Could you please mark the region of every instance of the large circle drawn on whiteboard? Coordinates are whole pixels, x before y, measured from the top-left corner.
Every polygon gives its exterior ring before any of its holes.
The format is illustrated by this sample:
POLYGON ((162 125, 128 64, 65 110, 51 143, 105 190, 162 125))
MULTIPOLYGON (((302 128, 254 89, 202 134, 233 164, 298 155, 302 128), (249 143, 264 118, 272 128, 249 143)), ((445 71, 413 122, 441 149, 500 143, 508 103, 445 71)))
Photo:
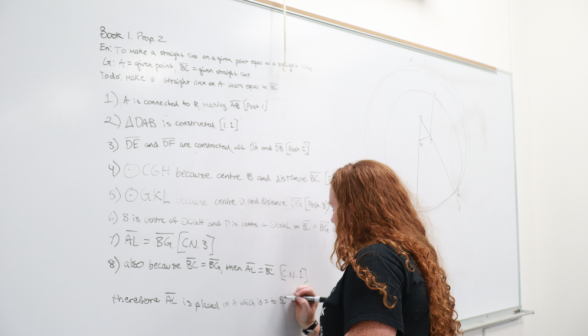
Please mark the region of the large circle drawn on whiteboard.
POLYGON ((463 110, 457 97, 443 78, 431 70, 423 67, 411 65, 390 73, 378 84, 371 96, 366 117, 366 148, 368 157, 387 164, 396 172, 411 191, 415 194, 419 208, 425 211, 431 211, 447 203, 461 209, 460 200, 460 191, 466 168, 466 137, 463 110))

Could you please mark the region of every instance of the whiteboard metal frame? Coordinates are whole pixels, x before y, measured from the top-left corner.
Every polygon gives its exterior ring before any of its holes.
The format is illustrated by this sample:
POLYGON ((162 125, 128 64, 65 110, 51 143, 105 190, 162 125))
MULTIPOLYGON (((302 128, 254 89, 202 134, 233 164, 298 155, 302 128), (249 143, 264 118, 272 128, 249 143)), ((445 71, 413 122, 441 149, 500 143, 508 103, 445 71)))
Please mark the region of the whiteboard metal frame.
POLYGON ((483 329, 492 327, 509 322, 520 319, 524 316, 534 314, 535 311, 521 310, 520 306, 511 308, 490 313, 473 317, 467 319, 461 320, 462 326, 461 331, 466 332, 478 329, 483 329))
MULTIPOLYGON (((517 148, 515 120, 516 107, 514 91, 515 90, 514 79, 514 75, 511 74, 510 80, 511 82, 511 97, 512 107, 513 137, 515 168, 515 190, 517 234, 517 254, 519 266, 518 270, 519 284, 519 305, 522 305, 522 288, 521 265, 520 238, 519 210, 518 193, 518 185, 517 154, 517 148)), ((514 67, 514 51, 513 28, 513 17, 512 0, 509 0, 509 13, 510 25, 509 29, 510 41, 510 47, 511 69, 514 67)))
MULTIPOLYGON (((310 21, 328 26, 386 43, 414 51, 472 67, 480 70, 492 72, 500 72, 510 75, 513 129, 513 135, 515 178, 516 225, 517 245, 518 279, 518 306, 497 311, 460 320, 462 327, 461 331, 466 332, 478 329, 488 328, 516 320, 520 319, 524 316, 534 314, 534 311, 526 310, 522 310, 521 275, 520 267, 521 263, 520 255, 518 195, 518 186, 516 156, 516 130, 514 126, 515 117, 514 84, 511 72, 492 67, 484 64, 414 44, 410 43, 403 43, 398 40, 387 38, 369 33, 369 30, 361 30, 355 29, 350 25, 344 25, 329 21, 326 21, 316 17, 289 10, 290 7, 286 6, 286 13, 290 15, 310 21)), ((254 0, 234 0, 236 1, 268 9, 277 12, 284 12, 283 8, 277 7, 272 1, 262 0, 258 1, 254 0)))

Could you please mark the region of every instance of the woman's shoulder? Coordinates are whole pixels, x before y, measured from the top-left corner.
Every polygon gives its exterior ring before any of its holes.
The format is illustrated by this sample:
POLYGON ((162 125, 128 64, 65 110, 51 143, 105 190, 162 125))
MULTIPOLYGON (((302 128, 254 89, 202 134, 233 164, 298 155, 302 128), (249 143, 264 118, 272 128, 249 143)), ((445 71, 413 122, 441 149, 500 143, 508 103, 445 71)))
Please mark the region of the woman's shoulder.
POLYGON ((397 253, 392 246, 385 244, 381 243, 377 243, 362 248, 356 255, 356 259, 362 264, 366 262, 383 259, 395 263, 404 263, 404 258, 397 253))

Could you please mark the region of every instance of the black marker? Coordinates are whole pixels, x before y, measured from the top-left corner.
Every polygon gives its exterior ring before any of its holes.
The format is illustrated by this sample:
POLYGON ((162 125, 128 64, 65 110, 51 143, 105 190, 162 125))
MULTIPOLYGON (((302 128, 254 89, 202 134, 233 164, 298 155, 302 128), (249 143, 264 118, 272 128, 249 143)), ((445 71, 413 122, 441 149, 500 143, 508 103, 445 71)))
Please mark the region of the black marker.
MULTIPOLYGON (((327 299, 327 297, 313 296, 304 296, 300 298, 303 298, 310 302, 325 302, 327 299)), ((285 298, 289 300, 296 301, 297 296, 286 296, 285 298)))

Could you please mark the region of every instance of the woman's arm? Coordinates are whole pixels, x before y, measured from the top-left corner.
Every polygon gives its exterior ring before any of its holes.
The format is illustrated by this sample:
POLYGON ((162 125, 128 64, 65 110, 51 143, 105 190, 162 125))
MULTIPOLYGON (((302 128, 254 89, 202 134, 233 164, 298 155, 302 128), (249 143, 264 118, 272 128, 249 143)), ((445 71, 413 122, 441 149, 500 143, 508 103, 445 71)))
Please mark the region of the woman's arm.
POLYGON ((355 324, 348 330, 345 336, 397 336, 397 329, 383 323, 375 321, 363 321, 355 324))

